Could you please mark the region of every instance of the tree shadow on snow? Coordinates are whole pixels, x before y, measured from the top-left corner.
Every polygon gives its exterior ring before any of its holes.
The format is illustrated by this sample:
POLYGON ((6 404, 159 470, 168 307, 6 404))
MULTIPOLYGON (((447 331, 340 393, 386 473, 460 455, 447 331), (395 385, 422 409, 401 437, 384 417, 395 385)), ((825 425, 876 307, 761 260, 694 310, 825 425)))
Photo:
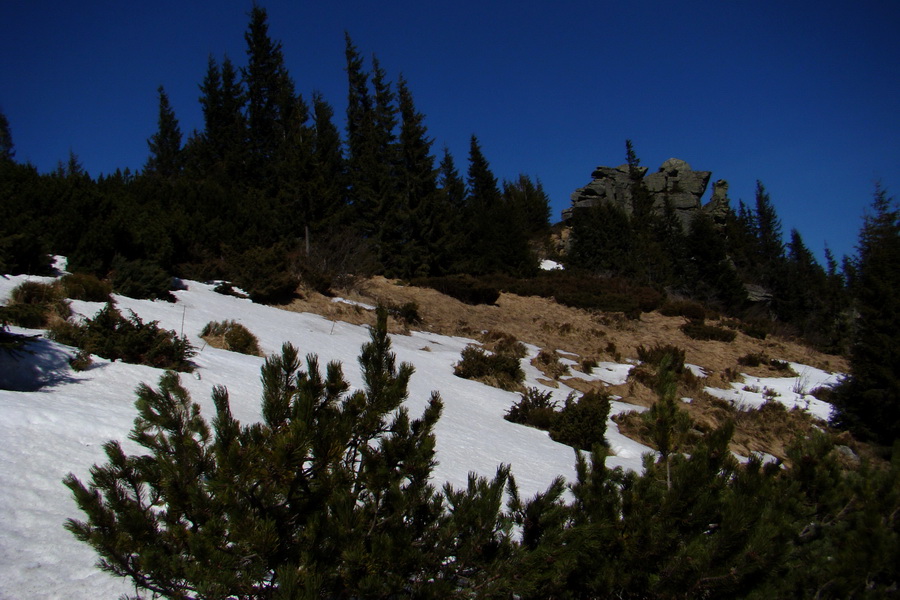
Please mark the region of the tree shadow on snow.
POLYGON ((0 350, 0 389, 14 391, 36 391, 43 388, 77 381, 69 364, 71 353, 43 338, 34 338, 27 341, 21 348, 0 350))

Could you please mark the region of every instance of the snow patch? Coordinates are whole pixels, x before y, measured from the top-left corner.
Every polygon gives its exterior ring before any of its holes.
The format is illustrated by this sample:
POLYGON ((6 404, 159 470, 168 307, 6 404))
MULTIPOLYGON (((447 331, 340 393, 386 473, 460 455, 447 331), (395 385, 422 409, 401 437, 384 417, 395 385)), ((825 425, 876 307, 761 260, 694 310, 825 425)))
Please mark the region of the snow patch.
POLYGON ((544 259, 539 266, 543 270, 563 270, 563 266, 559 263, 555 261, 548 259, 544 259))
POLYGON ((336 297, 331 300, 334 303, 341 303, 362 308, 366 310, 376 310, 376 307, 361 302, 349 300, 344 298, 336 297))
POLYGON ((732 382, 730 390, 706 387, 705 391, 715 397, 731 402, 741 410, 759 409, 766 401, 777 401, 789 409, 804 410, 813 416, 822 420, 829 420, 832 410, 832 405, 814 397, 808 393, 818 387, 834 387, 845 377, 838 373, 828 373, 819 369, 798 363, 789 363, 797 376, 780 378, 768 377, 758 377, 742 374, 743 382, 732 382))

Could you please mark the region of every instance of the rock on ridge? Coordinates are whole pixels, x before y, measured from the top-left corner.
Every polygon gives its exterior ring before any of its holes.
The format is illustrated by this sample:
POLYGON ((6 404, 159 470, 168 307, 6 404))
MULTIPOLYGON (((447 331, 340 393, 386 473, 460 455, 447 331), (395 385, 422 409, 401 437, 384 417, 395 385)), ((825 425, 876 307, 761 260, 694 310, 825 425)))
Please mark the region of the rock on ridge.
MULTIPOLYGON (((647 167, 638 167, 638 171, 653 201, 653 209, 661 212, 668 200, 685 229, 700 209, 710 214, 717 223, 723 222, 728 210, 727 181, 721 180, 714 183, 713 199, 705 206, 701 206, 701 199, 706 191, 712 173, 708 171, 694 171, 686 161, 676 158, 670 158, 664 162, 657 171, 647 175, 647 167)), ((563 211, 563 219, 569 221, 578 209, 588 208, 606 202, 619 206, 628 214, 633 212, 632 193, 632 184, 628 164, 615 167, 598 166, 592 173, 592 182, 572 193, 572 207, 563 211)))

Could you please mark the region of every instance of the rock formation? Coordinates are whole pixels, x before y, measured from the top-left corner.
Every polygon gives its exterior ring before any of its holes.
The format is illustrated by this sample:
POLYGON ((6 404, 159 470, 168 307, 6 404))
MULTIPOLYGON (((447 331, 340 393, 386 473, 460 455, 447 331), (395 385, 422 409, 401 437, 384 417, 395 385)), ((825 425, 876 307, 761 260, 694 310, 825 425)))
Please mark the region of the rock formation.
MULTIPOLYGON (((639 167, 639 172, 652 199, 654 210, 662 211, 667 199, 686 229, 696 212, 704 209, 719 223, 723 222, 728 209, 727 182, 721 179, 715 183, 712 200, 705 206, 701 206, 701 199, 707 188, 711 175, 710 171, 694 171, 687 162, 676 158, 671 158, 663 163, 657 172, 647 175, 647 167, 639 167)), ((571 196, 572 206, 562 212, 564 220, 569 220, 577 210, 594 206, 602 202, 608 202, 619 206, 628 214, 632 214, 632 182, 630 178, 628 164, 617 167, 597 167, 592 174, 592 181, 587 185, 576 190, 571 196)))

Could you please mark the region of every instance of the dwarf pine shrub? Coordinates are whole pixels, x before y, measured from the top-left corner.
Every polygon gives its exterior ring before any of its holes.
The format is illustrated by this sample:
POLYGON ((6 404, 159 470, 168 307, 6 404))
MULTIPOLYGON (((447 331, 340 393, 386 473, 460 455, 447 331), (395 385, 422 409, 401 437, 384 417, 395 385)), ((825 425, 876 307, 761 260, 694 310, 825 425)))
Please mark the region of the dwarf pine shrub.
POLYGON ((524 358, 528 352, 526 346, 514 336, 505 332, 492 330, 486 333, 482 336, 482 340, 494 353, 512 356, 518 358, 524 358))
POLYGON ((569 366, 561 362, 559 354, 555 351, 548 351, 542 349, 534 360, 534 364, 550 377, 555 380, 560 378, 561 376, 569 374, 570 370, 569 366))
POLYGON ((35 305, 48 304, 60 298, 58 290, 52 284, 35 281, 26 281, 15 287, 10 294, 10 303, 21 304, 30 304, 35 305))
POLYGON ((417 325, 421 324, 423 321, 421 314, 419 312, 419 305, 415 302, 411 301, 398 305, 393 305, 388 308, 388 311, 391 316, 408 326, 417 325))
POLYGON ((113 261, 112 286, 116 292, 129 297, 139 299, 157 299, 174 302, 176 297, 171 293, 172 285, 172 277, 158 265, 152 261, 142 260, 126 260, 118 257, 113 261))
POLYGON ((486 304, 491 305, 496 303, 499 298, 500 293, 498 289, 471 276, 465 275, 455 275, 442 277, 422 278, 413 280, 412 284, 417 286, 430 288, 467 304, 474 305, 486 304))
POLYGON ((232 416, 227 389, 214 388, 215 417, 208 422, 174 373, 163 374, 156 389, 142 383, 137 390, 137 415, 130 437, 141 453, 129 456, 119 441, 105 443, 107 462, 91 469, 91 480, 84 483, 71 473, 64 480, 83 516, 66 522, 69 532, 98 552, 102 570, 131 579, 137 589, 164 598, 240 598, 251 600, 282 598, 471 598, 497 579, 495 564, 504 565, 512 558, 513 541, 502 505, 510 468, 501 466, 492 480, 471 474, 465 489, 432 487, 436 438, 433 431, 443 407, 439 394, 433 393, 422 415, 414 418, 403 405, 414 369, 409 363, 397 363, 386 330, 386 311, 381 311, 370 342, 363 346, 359 360, 363 378, 363 389, 351 390, 339 362, 329 363, 323 373, 314 354, 302 360, 297 349, 287 344, 262 367, 261 422, 243 425, 232 416))
POLYGON ((112 286, 108 283, 101 280, 94 275, 85 273, 72 273, 66 275, 59 279, 59 284, 65 297, 78 300, 98 302, 109 302, 112 286))
POLYGON ((200 333, 200 337, 207 341, 212 346, 248 355, 258 356, 262 355, 256 336, 242 324, 232 320, 227 320, 222 322, 213 321, 208 323, 200 333))
POLYGON ((31 281, 27 281, 12 289, 8 305, 0 308, 0 322, 13 324, 22 327, 37 329, 45 327, 55 319, 67 319, 71 313, 70 305, 61 295, 59 289, 52 284, 31 281))
POLYGON ((173 331, 160 328, 156 321, 145 323, 135 314, 125 318, 112 303, 108 303, 93 318, 80 323, 65 321, 53 324, 50 329, 50 337, 58 342, 80 348, 90 353, 108 359, 172 370, 188 372, 193 371, 194 366, 189 359, 196 353, 186 337, 180 337, 173 331))
POLYGON ((684 369, 684 364, 686 352, 683 348, 670 344, 663 344, 657 343, 648 348, 641 345, 637 348, 637 353, 639 360, 657 367, 669 356, 668 364, 670 369, 676 374, 680 374, 684 369))
POLYGON ((601 391, 591 391, 584 394, 576 401, 572 396, 567 398, 562 408, 555 417, 549 430, 550 436, 554 441, 572 446, 577 449, 590 451, 596 445, 608 446, 605 436, 607 421, 611 406, 611 398, 609 393, 601 391))
POLYGON ((558 403, 552 399, 552 391, 542 392, 534 387, 529 387, 526 391, 520 394, 520 399, 509 408, 503 419, 514 423, 527 425, 544 430, 550 429, 557 414, 558 403))
POLYGON ((454 374, 459 377, 468 379, 479 380, 499 388, 511 391, 517 389, 524 380, 524 373, 519 363, 519 359, 514 356, 499 353, 489 354, 481 348, 470 344, 461 352, 461 360, 454 366, 454 374))
POLYGON ((663 316, 682 316, 692 320, 704 321, 707 316, 707 312, 703 305, 693 301, 687 300, 671 300, 664 303, 658 310, 663 316))
POLYGON ((732 342, 736 337, 736 332, 734 331, 696 321, 692 321, 681 326, 681 330, 689 337, 699 340, 706 341, 713 341, 732 342))

